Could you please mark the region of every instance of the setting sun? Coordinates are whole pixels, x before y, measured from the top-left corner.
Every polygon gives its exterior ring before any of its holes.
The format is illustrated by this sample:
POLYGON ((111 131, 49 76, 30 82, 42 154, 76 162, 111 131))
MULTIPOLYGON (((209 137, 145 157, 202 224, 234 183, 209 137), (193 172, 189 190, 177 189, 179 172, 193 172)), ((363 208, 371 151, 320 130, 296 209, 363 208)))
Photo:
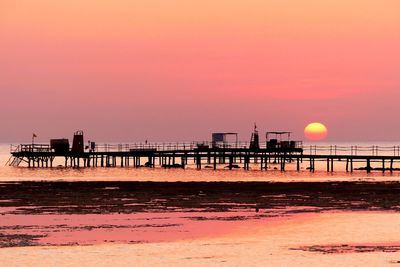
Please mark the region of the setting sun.
POLYGON ((314 122, 307 125, 304 130, 304 134, 306 138, 310 140, 317 141, 322 140, 326 138, 328 133, 327 127, 323 124, 318 122, 314 122))

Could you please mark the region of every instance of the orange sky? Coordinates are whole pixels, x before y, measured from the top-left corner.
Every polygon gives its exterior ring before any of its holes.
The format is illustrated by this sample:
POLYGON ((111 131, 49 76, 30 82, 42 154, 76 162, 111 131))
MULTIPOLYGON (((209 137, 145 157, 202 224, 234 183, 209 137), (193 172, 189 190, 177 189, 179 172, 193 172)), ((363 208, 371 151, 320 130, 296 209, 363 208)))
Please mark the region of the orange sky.
POLYGON ((400 127, 396 123, 400 108, 397 102, 400 95, 400 0, 301 0, 192 1, 176 0, 116 1, 94 0, 72 1, 58 0, 0 1, 0 70, 1 106, 0 119, 5 130, 0 132, 0 141, 29 139, 32 131, 38 132, 41 137, 58 136, 70 136, 75 129, 83 129, 95 138, 105 140, 178 140, 209 139, 211 131, 238 131, 245 140, 255 120, 261 130, 293 130, 300 138, 305 125, 312 121, 322 121, 329 127, 331 140, 400 140, 400 127))

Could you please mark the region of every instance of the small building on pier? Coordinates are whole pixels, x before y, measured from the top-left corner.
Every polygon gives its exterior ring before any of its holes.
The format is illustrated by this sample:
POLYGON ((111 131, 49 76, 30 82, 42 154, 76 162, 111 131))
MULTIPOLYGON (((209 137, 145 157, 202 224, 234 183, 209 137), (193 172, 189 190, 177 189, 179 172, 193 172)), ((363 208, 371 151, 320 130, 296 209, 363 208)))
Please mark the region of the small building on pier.
POLYGON ((230 132, 220 132, 216 133, 212 133, 212 147, 214 148, 225 147, 229 146, 229 142, 228 138, 229 136, 233 136, 234 138, 234 143, 237 144, 238 142, 238 133, 230 132))
POLYGON ((266 149, 270 151, 277 152, 302 152, 303 148, 302 141, 297 141, 291 140, 291 132, 283 131, 269 131, 271 132, 266 132, 266 149))

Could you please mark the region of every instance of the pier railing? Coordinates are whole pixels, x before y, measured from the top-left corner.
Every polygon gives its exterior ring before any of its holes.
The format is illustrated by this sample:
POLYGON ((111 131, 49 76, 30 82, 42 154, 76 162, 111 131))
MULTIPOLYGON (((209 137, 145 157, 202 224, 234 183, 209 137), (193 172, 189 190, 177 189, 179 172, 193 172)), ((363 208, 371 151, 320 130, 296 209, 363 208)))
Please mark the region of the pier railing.
MULTIPOLYGON (((85 151, 98 152, 121 152, 144 151, 192 151, 196 149, 202 150, 210 148, 233 149, 249 148, 249 142, 237 142, 231 143, 217 144, 207 141, 202 142, 177 142, 143 143, 119 144, 96 144, 94 150, 87 150, 85 151)), ((296 142, 296 148, 303 148, 303 154, 316 155, 367 156, 400 156, 400 145, 388 146, 383 146, 373 145, 369 146, 349 145, 304 145, 300 142, 296 142)), ((11 145, 10 150, 12 153, 19 152, 51 152, 52 150, 49 144, 22 144, 18 145, 11 145)), ((260 149, 265 149, 267 146, 265 142, 261 142, 260 145, 260 149)))
POLYGON ((144 143, 122 144, 96 144, 95 148, 95 152, 125 152, 145 150, 168 151, 178 151, 176 150, 190 151, 195 149, 210 148, 249 148, 249 142, 240 142, 220 144, 214 144, 211 142, 206 141, 204 142, 174 142, 152 143, 144 143))
POLYGON ((351 145, 349 146, 331 145, 324 146, 320 145, 310 145, 303 147, 305 154, 316 155, 334 155, 367 156, 400 156, 400 145, 390 146, 379 146, 375 145, 369 146, 365 146, 351 145))
POLYGON ((50 152, 51 150, 51 148, 49 144, 22 144, 18 145, 11 145, 10 150, 12 152, 50 152))
MULTIPOLYGON (((303 153, 313 155, 344 155, 355 156, 359 155, 372 156, 400 156, 400 145, 390 146, 381 146, 375 145, 369 146, 349 145, 351 146, 335 145, 304 145, 300 144, 295 146, 298 148, 303 148, 303 153)), ((188 142, 176 143, 170 142, 172 143, 153 143, 115 144, 108 144, 96 145, 95 152, 127 152, 137 150, 146 150, 169 151, 179 150, 188 151, 196 149, 209 148, 215 147, 212 142, 188 142)), ((239 142, 235 143, 228 143, 216 146, 219 148, 234 148, 236 149, 249 147, 249 142, 239 142)), ((267 144, 261 143, 259 148, 265 149, 267 144)))
MULTIPOLYGON (((313 155, 344 155, 357 156, 355 155, 376 156, 382 155, 391 156, 400 156, 400 145, 390 146, 380 146, 376 145, 368 146, 351 145, 347 146, 339 145, 302 145, 300 142, 295 148, 303 148, 303 153, 313 155)), ((211 148, 215 147, 214 143, 205 141, 206 142, 192 142, 148 143, 118 144, 106 144, 96 145, 95 152, 127 152, 135 150, 148 150, 167 151, 186 150, 188 151, 201 148, 211 148)), ((222 145, 217 145, 218 148, 248 148, 250 144, 247 142, 239 142, 235 143, 226 143, 222 145)), ((261 143, 259 148, 265 149, 267 144, 261 143)))

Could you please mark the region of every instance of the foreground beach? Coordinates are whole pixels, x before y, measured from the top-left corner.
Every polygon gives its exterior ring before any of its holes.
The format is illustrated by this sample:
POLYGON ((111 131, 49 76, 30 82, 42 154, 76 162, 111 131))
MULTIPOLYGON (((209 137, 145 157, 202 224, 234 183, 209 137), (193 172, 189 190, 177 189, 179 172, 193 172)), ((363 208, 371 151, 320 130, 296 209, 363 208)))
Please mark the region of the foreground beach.
POLYGON ((102 244, 90 246, 53 246, 4 248, 0 249, 0 255, 3 266, 400 266, 400 260, 398 227, 400 226, 400 215, 391 213, 359 212, 345 212, 339 213, 304 214, 272 222, 263 221, 258 224, 249 224, 241 222, 241 226, 234 229, 229 234, 191 240, 134 244, 102 244))
POLYGON ((5 182, 0 184, 0 255, 7 266, 19 266, 29 264, 33 266, 49 265, 66 266, 106 266, 112 264, 116 266, 149 266, 202 266, 206 265, 247 266, 321 266, 342 263, 347 266, 363 266, 367 261, 369 266, 395 265, 400 263, 400 215, 399 182, 305 182, 279 183, 257 182, 5 182))

